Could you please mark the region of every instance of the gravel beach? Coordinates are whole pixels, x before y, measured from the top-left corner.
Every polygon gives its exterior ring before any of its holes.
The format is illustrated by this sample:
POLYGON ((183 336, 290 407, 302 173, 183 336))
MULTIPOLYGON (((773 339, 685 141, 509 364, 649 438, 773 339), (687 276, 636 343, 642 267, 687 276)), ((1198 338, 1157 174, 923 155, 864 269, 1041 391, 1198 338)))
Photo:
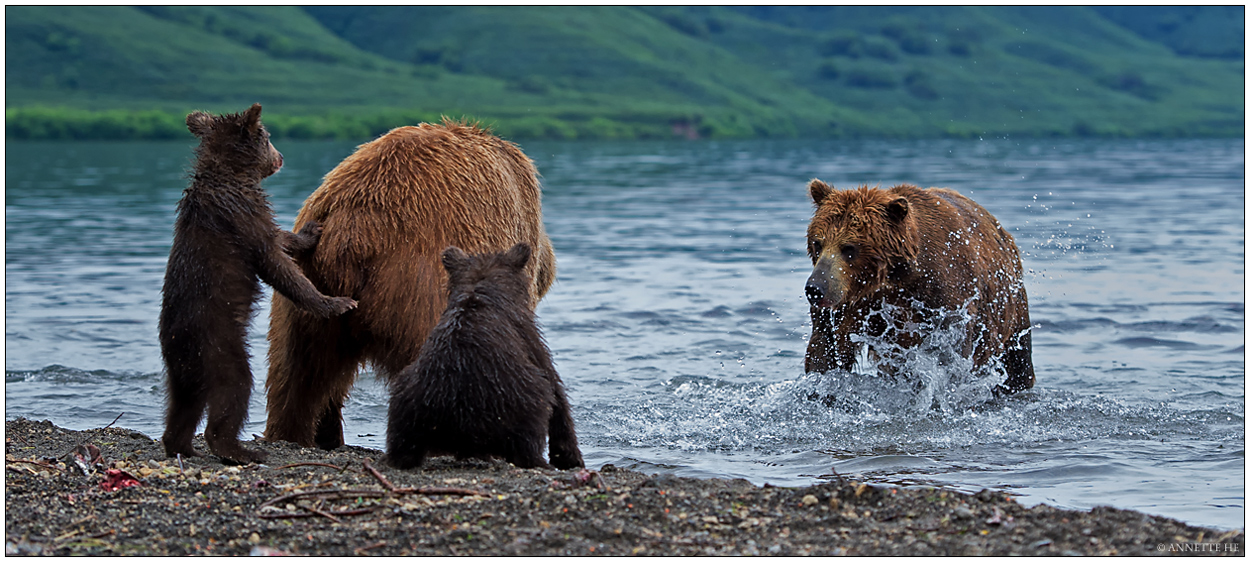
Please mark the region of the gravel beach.
MULTIPOLYGON (((6 555, 235 555, 258 554, 329 555, 1027 555, 1245 555, 1245 530, 1224 531, 1188 525, 1168 518, 1107 507, 1084 512, 1046 506, 1022 507, 1004 493, 984 491, 973 496, 939 489, 877 487, 847 480, 802 488, 758 487, 744 480, 700 479, 648 475, 607 465, 596 471, 521 470, 507 463, 434 458, 422 470, 400 471, 384 465, 381 451, 349 446, 330 452, 285 443, 247 443, 270 454, 266 465, 227 466, 211 455, 189 459, 165 459, 160 443, 141 433, 117 427, 78 432, 20 418, 5 423, 6 555)), ((197 450, 207 451, 201 436, 196 438, 197 450)))

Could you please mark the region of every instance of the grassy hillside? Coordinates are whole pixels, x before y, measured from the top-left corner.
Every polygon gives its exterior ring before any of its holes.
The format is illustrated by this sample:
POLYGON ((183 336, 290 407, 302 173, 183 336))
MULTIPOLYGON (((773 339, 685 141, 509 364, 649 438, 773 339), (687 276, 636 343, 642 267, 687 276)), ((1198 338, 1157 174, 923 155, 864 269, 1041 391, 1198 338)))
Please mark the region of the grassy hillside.
POLYGON ((833 7, 60 7, 6 6, 6 131, 9 138, 169 138, 185 135, 182 118, 189 110, 236 111, 257 100, 266 105, 266 121, 278 136, 367 138, 393 126, 450 115, 478 118, 513 138, 579 138, 804 136, 901 137, 997 135, 1242 136, 1244 117, 1243 27, 1240 7, 1179 8, 833 7))
POLYGON ((916 7, 901 8, 843 7, 741 8, 733 9, 756 20, 722 24, 723 31, 708 38, 761 65, 771 62, 788 81, 860 110, 890 117, 878 126, 891 136, 907 135, 910 131, 938 131, 953 135, 1004 133, 1030 135, 1149 135, 1156 136, 1241 134, 1244 111, 1242 62, 1177 56, 1164 45, 1150 41, 1086 8, 916 7), (782 29, 774 34, 758 22, 779 23, 782 29))
POLYGON ((1233 59, 1244 59, 1244 6, 1099 6, 1094 9, 1102 16, 1149 39, 1162 43, 1181 55, 1233 59))

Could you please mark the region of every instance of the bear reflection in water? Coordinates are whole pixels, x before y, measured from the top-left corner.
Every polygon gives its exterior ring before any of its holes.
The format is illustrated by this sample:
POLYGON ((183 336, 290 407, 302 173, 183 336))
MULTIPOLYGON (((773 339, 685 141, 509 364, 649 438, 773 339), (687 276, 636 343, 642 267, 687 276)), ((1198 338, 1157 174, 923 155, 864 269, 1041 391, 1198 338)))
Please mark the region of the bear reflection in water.
POLYGON ((901 184, 888 189, 862 187, 840 191, 815 178, 808 187, 816 209, 807 231, 808 250, 814 269, 805 286, 813 327, 805 359, 806 372, 851 370, 864 345, 882 373, 894 375, 906 370, 913 349, 935 347, 933 353, 960 356, 938 358, 940 364, 968 360, 978 375, 1006 376, 995 391, 1009 394, 1034 386, 1027 294, 1023 285, 1021 260, 1013 239, 983 207, 952 190, 901 184), (932 346, 934 332, 951 332, 953 327, 960 337, 947 345, 932 346))

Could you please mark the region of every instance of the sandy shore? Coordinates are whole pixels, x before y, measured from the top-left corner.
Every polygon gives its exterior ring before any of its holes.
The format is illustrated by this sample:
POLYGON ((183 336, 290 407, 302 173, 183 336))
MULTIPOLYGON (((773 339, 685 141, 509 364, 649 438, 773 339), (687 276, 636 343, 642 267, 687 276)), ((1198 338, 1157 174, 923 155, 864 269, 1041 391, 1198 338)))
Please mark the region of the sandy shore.
MULTIPOLYGON (((757 487, 744 480, 697 479, 657 476, 605 466, 596 472, 519 469, 505 463, 434 458, 422 471, 398 471, 381 464, 382 451, 348 446, 329 452, 283 443, 251 443, 271 454, 266 465, 228 467, 212 456, 181 460, 164 458, 160 444, 142 433, 117 427, 81 432, 23 419, 6 422, 6 554, 79 555, 231 555, 258 554, 346 555, 1051 555, 1245 554, 1245 533, 1195 527, 1171 519, 1106 507, 1087 512, 1020 506, 1005 494, 985 491, 971 495, 933 489, 894 489, 844 481, 803 488, 757 487)), ((196 448, 207 451, 201 437, 196 448)))

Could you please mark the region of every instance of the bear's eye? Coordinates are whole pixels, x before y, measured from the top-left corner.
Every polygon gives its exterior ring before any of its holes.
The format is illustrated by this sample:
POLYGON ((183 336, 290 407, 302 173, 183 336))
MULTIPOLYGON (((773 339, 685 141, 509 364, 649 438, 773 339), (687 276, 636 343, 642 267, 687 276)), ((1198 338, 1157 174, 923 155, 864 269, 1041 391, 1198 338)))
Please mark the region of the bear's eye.
POLYGON ((855 259, 858 254, 858 250, 856 246, 847 244, 849 245, 844 245, 840 248, 840 252, 844 260, 849 262, 855 259))
POLYGON ((823 249, 823 245, 822 241, 818 240, 813 240, 810 242, 811 252, 814 255, 820 255, 823 249))

